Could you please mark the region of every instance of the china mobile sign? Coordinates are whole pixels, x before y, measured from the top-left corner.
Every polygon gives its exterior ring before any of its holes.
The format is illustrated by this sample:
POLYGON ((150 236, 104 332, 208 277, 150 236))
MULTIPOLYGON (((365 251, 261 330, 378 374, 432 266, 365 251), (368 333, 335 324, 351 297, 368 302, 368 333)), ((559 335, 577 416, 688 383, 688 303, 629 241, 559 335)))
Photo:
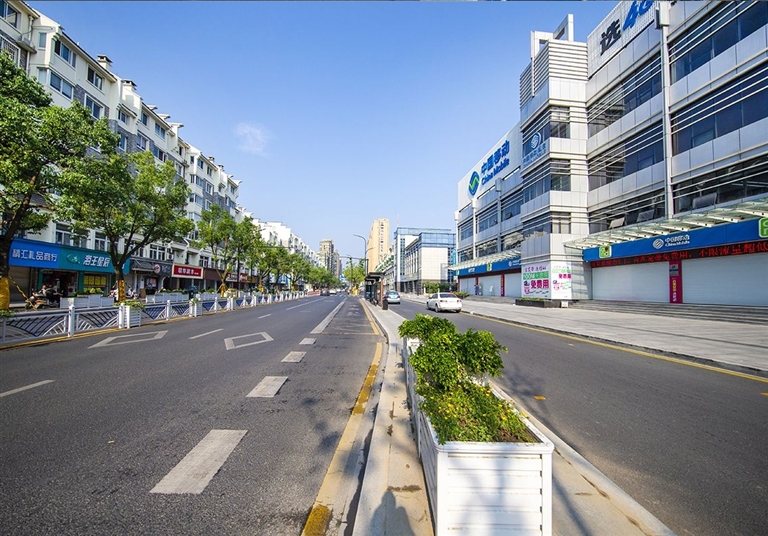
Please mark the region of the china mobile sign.
POLYGON ((589 75, 593 74, 603 65, 613 57, 652 23, 655 21, 655 10, 657 2, 652 0, 621 1, 588 37, 589 65, 589 75))

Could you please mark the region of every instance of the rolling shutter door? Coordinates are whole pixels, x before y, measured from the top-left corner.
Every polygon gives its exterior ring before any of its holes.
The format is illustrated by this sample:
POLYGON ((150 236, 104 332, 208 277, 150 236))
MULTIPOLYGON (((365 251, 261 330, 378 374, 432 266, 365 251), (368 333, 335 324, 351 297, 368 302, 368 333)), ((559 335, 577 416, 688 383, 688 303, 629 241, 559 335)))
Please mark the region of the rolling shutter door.
MULTIPOLYGON (((593 300, 608 300, 658 302, 669 303, 669 266, 667 262, 597 268, 592 269, 593 287, 593 300)), ((687 275, 683 267, 683 281, 687 275)), ((685 301, 686 296, 684 291, 683 297, 685 301)))
POLYGON ((505 282, 505 296, 512 298, 518 298, 522 296, 522 272, 516 272, 518 273, 504 274, 505 282))
POLYGON ((741 256, 733 256, 705 259, 693 259, 684 261, 682 266, 683 296, 684 303, 762 306, 768 306, 768 254, 750 254, 741 256))

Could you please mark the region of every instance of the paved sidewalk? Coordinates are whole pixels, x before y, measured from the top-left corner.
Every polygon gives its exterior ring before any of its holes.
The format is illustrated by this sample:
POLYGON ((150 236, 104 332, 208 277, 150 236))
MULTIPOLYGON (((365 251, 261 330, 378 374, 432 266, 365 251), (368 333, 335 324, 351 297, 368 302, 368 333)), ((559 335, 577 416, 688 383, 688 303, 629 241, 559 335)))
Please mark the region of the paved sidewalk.
MULTIPOLYGON (((694 358, 704 363, 725 364, 730 368, 764 374, 768 369, 768 332, 764 326, 567 308, 547 309, 486 301, 464 300, 464 312, 541 328, 688 358, 694 358)), ((354 523, 354 536, 391 536, 400 535, 431 536, 433 532, 425 486, 406 403, 404 372, 402 368, 401 345, 397 329, 403 318, 391 309, 385 310, 364 302, 387 334, 389 345, 387 356, 382 361, 385 372, 357 514, 354 523)), ((671 531, 582 457, 535 419, 528 418, 556 444, 553 459, 553 533, 557 536, 590 536, 673 535, 671 531)), ((404 299, 424 303, 425 297, 403 295, 404 299)))

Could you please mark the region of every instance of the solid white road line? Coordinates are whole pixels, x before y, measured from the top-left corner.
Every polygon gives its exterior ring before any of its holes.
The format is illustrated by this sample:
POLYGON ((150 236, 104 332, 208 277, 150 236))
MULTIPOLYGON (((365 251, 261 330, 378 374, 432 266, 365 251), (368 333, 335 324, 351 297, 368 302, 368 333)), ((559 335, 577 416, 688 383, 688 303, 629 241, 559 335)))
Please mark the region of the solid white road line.
POLYGON ((306 353, 306 352, 292 351, 281 361, 284 362, 296 363, 300 362, 306 353))
POLYGON ((298 344, 303 345, 311 345, 315 343, 316 339, 314 338, 305 338, 298 344))
POLYGON ((284 376, 266 376, 246 397, 274 397, 288 378, 284 376))
POLYGON ((150 491, 150 493, 171 494, 200 494, 219 470, 231 453, 247 432, 247 430, 212 430, 150 491))
POLYGON ((342 306, 346 300, 346 298, 332 311, 327 316, 318 326, 311 331, 312 334, 317 334, 322 333, 327 326, 342 306))
POLYGON ((268 314, 257 317, 259 319, 261 319, 271 316, 271 312, 270 314, 268 314))
POLYGON ((223 330, 223 328, 221 328, 215 330, 200 334, 195 336, 189 337, 190 340, 198 338, 215 333, 223 330))
POLYGON ((3 397, 15 394, 23 391, 41 386, 50 383, 54 382, 54 380, 46 380, 42 381, 22 387, 1 393, 0 392, 0 397, 3 397))

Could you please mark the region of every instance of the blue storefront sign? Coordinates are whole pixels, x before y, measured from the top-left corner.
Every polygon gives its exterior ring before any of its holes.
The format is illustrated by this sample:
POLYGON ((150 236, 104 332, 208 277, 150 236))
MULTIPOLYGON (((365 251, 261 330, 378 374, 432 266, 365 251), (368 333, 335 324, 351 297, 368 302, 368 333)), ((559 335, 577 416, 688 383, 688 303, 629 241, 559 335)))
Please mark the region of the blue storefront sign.
MULTIPOLYGON (((9 265, 14 266, 30 267, 56 270, 54 269, 84 272, 103 272, 114 273, 114 268, 110 257, 106 252, 94 251, 23 239, 14 239, 11 246, 9 265)), ((124 267, 124 273, 129 273, 130 261, 124 267)))
POLYGON ((521 267, 521 257, 515 257, 517 258, 508 259, 486 264, 476 266, 468 268, 459 269, 456 273, 459 277, 465 277, 469 275, 478 275, 482 274, 502 271, 506 271, 521 267))
POLYGON ((664 236, 653 237, 605 246, 590 248, 583 251, 583 260, 588 262, 612 258, 619 258, 661 253, 706 247, 718 246, 759 240, 765 237, 760 235, 764 227, 768 226, 763 218, 705 228, 681 232, 664 236))

